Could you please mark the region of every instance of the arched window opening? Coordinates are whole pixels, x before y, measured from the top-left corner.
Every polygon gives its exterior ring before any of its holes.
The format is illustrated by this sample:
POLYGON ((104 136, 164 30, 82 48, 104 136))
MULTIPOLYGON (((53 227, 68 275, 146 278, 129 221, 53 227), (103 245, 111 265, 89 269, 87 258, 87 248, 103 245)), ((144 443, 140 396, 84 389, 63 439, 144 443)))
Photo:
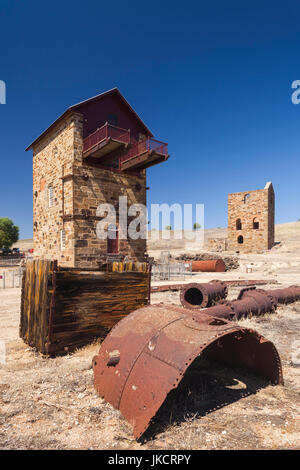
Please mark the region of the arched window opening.
POLYGON ((244 203, 246 204, 248 201, 250 197, 250 194, 246 194, 244 197, 244 203))
POLYGON ((259 228, 259 222, 257 218, 254 218, 253 221, 253 229, 258 230, 259 228))
POLYGON ((241 219, 237 219, 236 222, 236 230, 242 230, 242 224, 241 219))
POLYGON ((243 244, 244 242, 243 236, 239 236, 237 242, 238 240, 238 244, 243 244))

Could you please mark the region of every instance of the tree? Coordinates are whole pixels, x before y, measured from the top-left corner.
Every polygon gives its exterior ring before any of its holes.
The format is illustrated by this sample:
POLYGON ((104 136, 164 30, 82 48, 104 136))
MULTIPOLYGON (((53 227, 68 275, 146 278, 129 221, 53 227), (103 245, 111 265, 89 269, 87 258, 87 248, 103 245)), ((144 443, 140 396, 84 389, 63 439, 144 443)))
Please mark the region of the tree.
POLYGON ((165 230, 172 230, 172 227, 168 225, 168 226, 165 227, 165 230))
POLYGON ((198 223, 194 223, 193 225, 193 229, 196 230, 200 229, 201 227, 202 226, 198 223))
POLYGON ((19 237, 19 227, 15 226, 12 220, 8 218, 0 218, 0 248, 10 248, 12 244, 16 243, 18 241, 19 237))

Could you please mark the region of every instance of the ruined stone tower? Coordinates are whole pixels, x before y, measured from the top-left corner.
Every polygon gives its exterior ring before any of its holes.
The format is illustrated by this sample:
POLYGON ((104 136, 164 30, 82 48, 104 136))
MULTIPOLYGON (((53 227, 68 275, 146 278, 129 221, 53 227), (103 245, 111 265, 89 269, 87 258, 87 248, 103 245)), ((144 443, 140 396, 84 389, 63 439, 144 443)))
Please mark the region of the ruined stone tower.
POLYGON ((272 183, 268 182, 264 189, 260 190, 228 194, 228 249, 231 251, 248 252, 256 252, 271 249, 274 243, 275 196, 272 183))
MULTIPOLYGON (((146 252, 146 239, 141 238, 133 239, 119 235, 119 196, 126 196, 128 207, 134 204, 146 204, 146 168, 168 159, 168 145, 154 139, 150 131, 118 90, 114 89, 70 107, 27 148, 33 150, 33 222, 34 256, 38 258, 56 259, 61 266, 78 267, 97 267, 99 261, 113 256, 121 258, 125 256, 135 261, 143 259, 146 252), (117 215, 115 224, 109 224, 106 228, 109 235, 106 239, 99 239, 97 225, 104 217, 98 210, 100 204, 109 204, 113 206, 117 215)), ((130 216, 126 222, 128 228, 130 216)))

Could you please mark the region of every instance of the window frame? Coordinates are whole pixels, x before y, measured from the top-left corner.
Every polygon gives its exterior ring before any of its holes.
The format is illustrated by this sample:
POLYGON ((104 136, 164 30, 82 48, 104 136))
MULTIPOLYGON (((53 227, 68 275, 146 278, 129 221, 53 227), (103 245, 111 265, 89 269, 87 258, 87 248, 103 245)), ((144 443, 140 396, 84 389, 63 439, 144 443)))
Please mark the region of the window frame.
POLYGON ((64 229, 61 229, 60 232, 60 250, 62 251, 66 249, 66 233, 64 229))
POLYGON ((51 208, 54 206, 54 189, 53 185, 49 185, 47 189, 47 193, 48 207, 51 208))

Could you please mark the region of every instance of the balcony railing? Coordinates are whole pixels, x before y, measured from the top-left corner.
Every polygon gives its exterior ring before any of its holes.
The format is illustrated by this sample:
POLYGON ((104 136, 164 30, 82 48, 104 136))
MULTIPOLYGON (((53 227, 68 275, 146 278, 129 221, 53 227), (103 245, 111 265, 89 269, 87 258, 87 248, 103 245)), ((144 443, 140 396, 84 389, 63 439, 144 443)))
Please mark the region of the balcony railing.
POLYGON ((98 129, 83 140, 83 154, 89 151, 103 142, 105 142, 109 137, 113 140, 118 141, 125 144, 130 144, 130 129, 126 130, 108 123, 105 123, 102 127, 98 129))
POLYGON ((162 155, 166 157, 168 156, 168 144, 151 138, 148 138, 144 140, 135 144, 127 151, 125 155, 120 158, 120 163, 122 163, 133 158, 148 152, 156 153, 162 155))

